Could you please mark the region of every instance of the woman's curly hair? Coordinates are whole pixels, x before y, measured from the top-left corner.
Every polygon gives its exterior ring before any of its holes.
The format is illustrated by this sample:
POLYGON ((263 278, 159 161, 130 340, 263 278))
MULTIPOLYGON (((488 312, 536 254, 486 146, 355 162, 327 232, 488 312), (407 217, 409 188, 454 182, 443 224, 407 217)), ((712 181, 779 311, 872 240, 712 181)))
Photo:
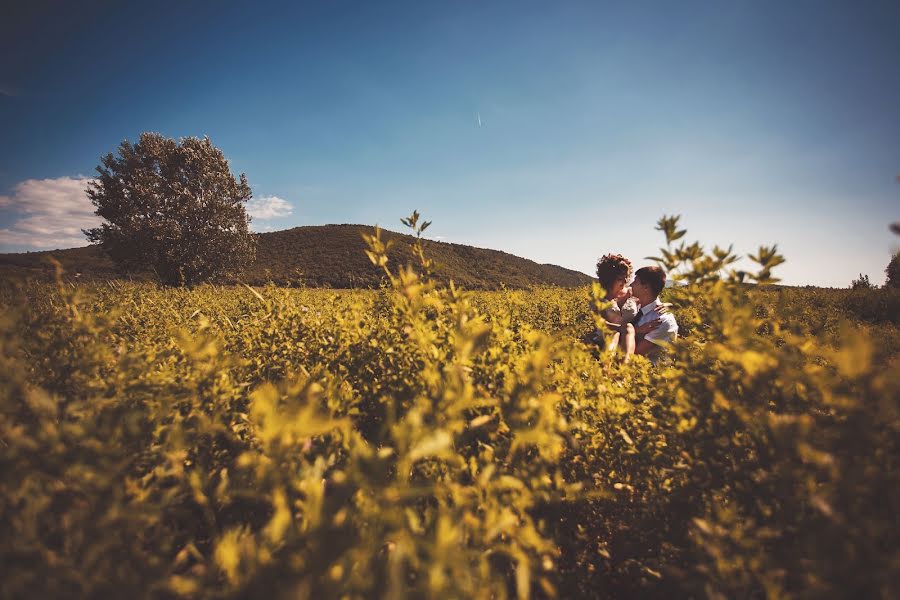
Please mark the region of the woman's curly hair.
POLYGON ((624 278, 626 282, 631 279, 633 270, 631 261, 620 254, 606 254, 599 259, 596 266, 596 271, 599 282, 606 290, 611 289, 613 282, 620 278, 624 278))

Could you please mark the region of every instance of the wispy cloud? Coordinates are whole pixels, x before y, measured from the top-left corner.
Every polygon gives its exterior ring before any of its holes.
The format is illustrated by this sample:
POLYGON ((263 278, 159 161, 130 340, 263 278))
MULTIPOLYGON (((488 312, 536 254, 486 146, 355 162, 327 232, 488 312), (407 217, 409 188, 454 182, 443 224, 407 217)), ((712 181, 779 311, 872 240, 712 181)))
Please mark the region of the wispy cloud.
POLYGON ((13 214, 14 221, 8 228, 0 228, 0 246, 7 249, 11 247, 28 248, 36 250, 86 246, 87 240, 80 230, 97 226, 102 220, 94 214, 94 207, 84 191, 91 178, 81 177, 61 177, 54 179, 29 179, 16 185, 11 196, 0 195, 0 210, 13 214))
POLYGON ((246 210, 251 217, 262 220, 283 217, 292 214, 293 210, 293 205, 287 201, 276 196, 262 196, 262 197, 251 199, 246 206, 246 210))
POLYGON ((22 95, 22 90, 15 86, 8 84, 4 83, 0 83, 0 96, 12 97, 16 97, 22 95))

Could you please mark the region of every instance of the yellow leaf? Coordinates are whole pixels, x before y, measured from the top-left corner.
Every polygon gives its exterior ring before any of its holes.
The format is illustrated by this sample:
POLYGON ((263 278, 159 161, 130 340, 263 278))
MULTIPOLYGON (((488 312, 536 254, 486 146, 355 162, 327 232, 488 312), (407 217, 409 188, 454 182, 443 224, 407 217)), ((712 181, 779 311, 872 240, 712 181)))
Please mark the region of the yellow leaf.
POLYGON ((516 570, 516 581, 517 597, 521 600, 527 600, 530 596, 530 579, 531 575, 530 566, 526 557, 522 555, 519 559, 516 570))
POLYGON ((273 516, 266 527, 265 531, 268 538, 272 543, 277 544, 283 539, 284 535, 292 520, 292 516, 286 500, 286 496, 283 490, 279 488, 274 491, 272 495, 272 502, 274 510, 273 516))
POLYGON ((447 453, 453 441, 452 436, 446 430, 438 430, 431 435, 424 438, 417 443, 410 451, 408 457, 409 461, 414 462, 422 458, 433 456, 441 456, 447 453))
POLYGON ((214 557, 216 563, 232 584, 236 583, 238 578, 238 569, 240 562, 238 543, 239 530, 232 530, 225 533, 215 548, 214 557))
POLYGON ((873 348, 871 342, 862 332, 848 325, 844 325, 841 329, 841 348, 832 355, 833 362, 841 375, 850 378, 857 378, 869 372, 873 355, 873 348))
POLYGON ((777 366, 777 361, 775 358, 755 351, 749 350, 741 353, 739 359, 741 365, 750 376, 754 376, 761 372, 769 370, 777 366))
POLYGON ((188 596, 196 593, 199 589, 198 582, 194 579, 178 575, 172 575, 169 579, 168 584, 169 588, 176 594, 182 596, 188 596))

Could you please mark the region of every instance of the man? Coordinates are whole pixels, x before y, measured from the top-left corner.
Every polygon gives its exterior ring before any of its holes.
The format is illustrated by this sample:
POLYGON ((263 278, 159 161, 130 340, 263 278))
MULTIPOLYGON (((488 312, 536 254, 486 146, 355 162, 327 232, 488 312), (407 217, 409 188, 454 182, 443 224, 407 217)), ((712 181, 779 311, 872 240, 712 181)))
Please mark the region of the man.
POLYGON ((633 323, 635 329, 639 335, 646 331, 636 342, 634 354, 644 355, 655 364, 666 350, 664 349, 677 338, 678 326, 674 316, 671 312, 659 313, 661 305, 658 298, 666 283, 666 272, 658 266, 650 266, 639 269, 635 274, 635 278, 632 284, 632 293, 640 303, 641 307, 633 323), (659 323, 655 327, 647 328, 654 323, 659 323))

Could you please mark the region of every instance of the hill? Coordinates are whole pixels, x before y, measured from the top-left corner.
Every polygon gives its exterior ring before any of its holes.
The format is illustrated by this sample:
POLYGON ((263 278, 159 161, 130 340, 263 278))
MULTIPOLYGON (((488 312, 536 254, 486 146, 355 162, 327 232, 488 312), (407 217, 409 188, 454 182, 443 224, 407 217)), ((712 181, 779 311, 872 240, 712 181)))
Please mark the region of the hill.
MULTIPOLYGON (((377 287, 381 281, 381 273, 366 257, 362 233, 372 233, 372 227, 363 225, 326 225, 299 227, 287 230, 258 234, 257 261, 238 279, 227 280, 220 283, 245 282, 252 285, 260 285, 271 281, 279 285, 342 288, 358 288, 377 287)), ((495 289, 503 285, 512 288, 525 288, 541 285, 572 287, 589 283, 591 278, 583 273, 553 265, 539 263, 500 251, 429 240, 426 244, 426 252, 435 262, 435 277, 442 282, 450 280, 469 289, 495 289)), ((86 279, 109 279, 121 277, 112 262, 96 247, 89 247, 18 254, 0 254, 0 269, 7 273, 22 276, 50 277, 54 270, 47 258, 52 257, 59 261, 67 273, 86 279)), ((383 238, 395 240, 389 254, 392 265, 405 264, 412 260, 411 246, 414 237, 384 230, 383 238)), ((150 278, 149 273, 135 278, 150 278)))

